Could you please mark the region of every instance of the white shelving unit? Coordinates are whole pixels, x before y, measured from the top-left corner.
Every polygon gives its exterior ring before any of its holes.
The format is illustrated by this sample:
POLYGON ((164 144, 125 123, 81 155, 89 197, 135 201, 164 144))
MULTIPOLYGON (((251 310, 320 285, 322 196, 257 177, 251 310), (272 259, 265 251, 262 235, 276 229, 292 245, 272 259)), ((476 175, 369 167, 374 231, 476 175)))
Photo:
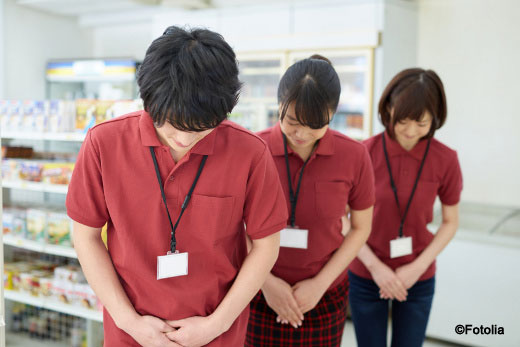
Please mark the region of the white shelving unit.
POLYGON ((78 258, 74 249, 75 248, 69 247, 49 244, 26 239, 21 237, 17 237, 12 235, 7 234, 3 236, 3 242, 4 244, 33 251, 43 253, 55 255, 70 258, 78 258))
POLYGON ((82 142, 87 134, 74 132, 68 133, 49 133, 27 132, 2 132, 0 137, 7 139, 37 140, 52 141, 67 141, 82 142))
MULTIPOLYGON (((37 297, 25 292, 20 291, 4 290, 4 297, 6 301, 17 302, 81 318, 86 320, 87 336, 87 347, 101 345, 102 333, 102 328, 103 314, 99 311, 75 305, 63 303, 52 297, 37 297)), ((6 234, 3 238, 3 244, 12 247, 20 248, 35 252, 72 259, 78 259, 75 250, 71 247, 56 245, 30 240, 17 236, 6 234)), ((50 142, 65 143, 66 142, 77 143, 73 146, 78 146, 85 138, 85 134, 79 133, 45 133, 23 132, 1 132, 2 140, 21 142, 30 141, 43 141, 46 149, 50 142)), ((4 196, 11 190, 15 190, 19 195, 20 191, 35 192, 41 192, 45 196, 49 193, 64 197, 68 191, 68 186, 25 181, 7 181, 3 180, 2 185, 4 196)), ((37 346, 52 345, 58 347, 70 345, 67 341, 38 341, 23 335, 8 334, 7 341, 14 346, 37 346)))
POLYGON ((67 194, 68 190, 68 186, 64 185, 46 184, 46 183, 23 181, 3 181, 1 185, 5 188, 26 190, 40 192, 50 193, 67 194))
POLYGON ((41 297, 37 297, 27 293, 19 291, 4 290, 4 295, 5 299, 19 302, 43 308, 54 311, 60 312, 94 321, 102 322, 102 312, 74 305, 64 303, 51 298, 41 297))

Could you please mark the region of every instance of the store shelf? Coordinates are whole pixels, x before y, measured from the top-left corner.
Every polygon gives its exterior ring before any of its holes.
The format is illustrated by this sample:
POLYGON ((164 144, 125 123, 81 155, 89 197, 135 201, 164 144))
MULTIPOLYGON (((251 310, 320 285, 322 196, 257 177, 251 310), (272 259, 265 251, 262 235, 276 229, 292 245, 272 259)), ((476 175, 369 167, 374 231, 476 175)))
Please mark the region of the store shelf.
POLYGON ((2 183, 2 187, 5 188, 26 190, 50 193, 67 194, 68 190, 68 185, 58 185, 42 183, 38 182, 20 181, 13 181, 3 180, 2 183))
POLYGON ((28 240, 24 238, 14 236, 6 233, 3 237, 3 242, 4 244, 33 251, 60 256, 71 258, 78 258, 74 248, 65 246, 54 245, 31 240, 28 240))
POLYGON ((102 312, 78 306, 63 303, 53 298, 41 297, 33 296, 27 293, 9 290, 4 290, 4 295, 5 299, 43 308, 54 311, 60 312, 74 316, 96 321, 102 322, 103 318, 102 312))
POLYGON ((27 334, 20 334, 12 333, 8 331, 6 334, 6 346, 13 347, 25 347, 29 346, 34 347, 47 347, 51 346, 56 347, 70 347, 70 343, 67 341, 42 340, 37 339, 28 337, 27 334))
POLYGON ((21 139, 34 140, 57 141, 61 141, 80 142, 84 141, 85 137, 85 133, 76 133, 72 132, 68 133, 48 133, 26 132, 2 132, 1 135, 2 138, 11 139, 21 139))

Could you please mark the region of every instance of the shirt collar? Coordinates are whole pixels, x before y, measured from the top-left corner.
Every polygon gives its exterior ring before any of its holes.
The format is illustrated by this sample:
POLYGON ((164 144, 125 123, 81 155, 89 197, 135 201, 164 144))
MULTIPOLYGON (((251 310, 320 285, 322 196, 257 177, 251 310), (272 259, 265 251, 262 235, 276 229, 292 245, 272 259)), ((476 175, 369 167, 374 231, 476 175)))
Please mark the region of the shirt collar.
POLYGON ((426 149, 427 141, 426 139, 421 140, 409 151, 405 150, 397 141, 391 138, 388 132, 384 132, 385 140, 388 153, 389 156, 408 155, 420 161, 422 161, 426 149))
MULTIPOLYGON (((152 147, 159 147, 164 146, 160 141, 157 134, 154 126, 153 121, 150 116, 147 112, 143 110, 139 121, 139 125, 141 140, 143 146, 152 147)), ((189 152, 204 155, 209 155, 213 154, 214 145, 215 141, 216 133, 221 125, 219 125, 211 132, 198 142, 189 152)))
MULTIPOLYGON (((283 134, 280 127, 280 123, 278 121, 273 128, 272 134, 269 139, 269 143, 271 150, 272 156, 282 156, 285 154, 284 147, 283 134)), ((324 136, 320 139, 315 152, 318 155, 324 155, 328 156, 334 154, 334 136, 330 128, 328 128, 324 136)), ((288 153, 292 153, 294 152, 289 145, 288 148, 288 153)))

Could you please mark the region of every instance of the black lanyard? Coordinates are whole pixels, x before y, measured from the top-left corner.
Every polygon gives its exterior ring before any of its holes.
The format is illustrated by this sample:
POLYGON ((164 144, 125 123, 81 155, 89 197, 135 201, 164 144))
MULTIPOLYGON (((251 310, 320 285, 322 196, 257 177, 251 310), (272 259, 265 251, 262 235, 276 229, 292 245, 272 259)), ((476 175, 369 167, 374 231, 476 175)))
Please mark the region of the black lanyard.
POLYGON ((401 212, 397 191, 397 188, 394 181, 392 174, 389 158, 387 150, 385 138, 385 134, 383 132, 382 139, 383 148, 390 179, 390 183, 401 218, 399 230, 399 237, 403 237, 403 228, 407 214, 416 190, 425 162, 430 147, 431 139, 428 139, 427 144, 423 158, 419 168, 415 182, 409 199, 405 210, 403 215, 401 212))
POLYGON ((157 178, 160 188, 164 205, 167 213, 171 229, 171 234, 170 249, 171 253, 174 253, 176 249, 176 242, 175 233, 181 218, 190 201, 193 192, 203 169, 208 156, 204 155, 199 166, 196 176, 188 193, 185 198, 183 203, 181 207, 181 211, 175 225, 173 225, 169 211, 167 205, 165 193, 158 166, 156 157, 154 151, 153 147, 150 147, 150 151, 153 161, 157 178))
MULTIPOLYGON (((285 134, 281 134, 283 135, 284 147, 285 159, 287 171, 289 191, 291 208, 290 223, 290 227, 295 227, 295 213, 297 201, 299 194, 301 183, 302 178, 304 170, 311 156, 305 161, 303 166, 301 170, 297 185, 296 192, 293 191, 291 175, 289 164, 288 154, 287 147, 287 140, 285 134)), ((317 146, 319 139, 314 145, 313 150, 317 146)), ((312 151, 311 154, 312 156, 312 151)))

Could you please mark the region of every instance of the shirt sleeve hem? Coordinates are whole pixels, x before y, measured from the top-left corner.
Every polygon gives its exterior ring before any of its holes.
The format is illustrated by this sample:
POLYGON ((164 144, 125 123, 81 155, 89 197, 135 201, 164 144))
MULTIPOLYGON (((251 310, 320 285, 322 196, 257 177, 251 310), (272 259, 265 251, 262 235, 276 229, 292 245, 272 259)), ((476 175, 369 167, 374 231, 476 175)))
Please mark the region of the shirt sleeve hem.
POLYGON ((249 237, 253 240, 260 239, 271 235, 283 229, 286 225, 287 224, 285 220, 284 221, 277 224, 271 227, 252 233, 248 233, 249 237))
POLYGON ((106 221, 97 220, 91 219, 86 218, 80 214, 70 210, 67 210, 67 214, 70 218, 78 223, 85 225, 92 228, 101 228, 105 225, 106 221))
POLYGON ((440 200, 443 205, 452 206, 458 204, 460 202, 460 198, 457 198, 453 199, 440 199, 440 200))
POLYGON ((376 201, 372 200, 364 203, 359 203, 351 204, 349 205, 352 210, 357 210, 359 211, 367 209, 373 206, 374 206, 375 202, 376 201))

